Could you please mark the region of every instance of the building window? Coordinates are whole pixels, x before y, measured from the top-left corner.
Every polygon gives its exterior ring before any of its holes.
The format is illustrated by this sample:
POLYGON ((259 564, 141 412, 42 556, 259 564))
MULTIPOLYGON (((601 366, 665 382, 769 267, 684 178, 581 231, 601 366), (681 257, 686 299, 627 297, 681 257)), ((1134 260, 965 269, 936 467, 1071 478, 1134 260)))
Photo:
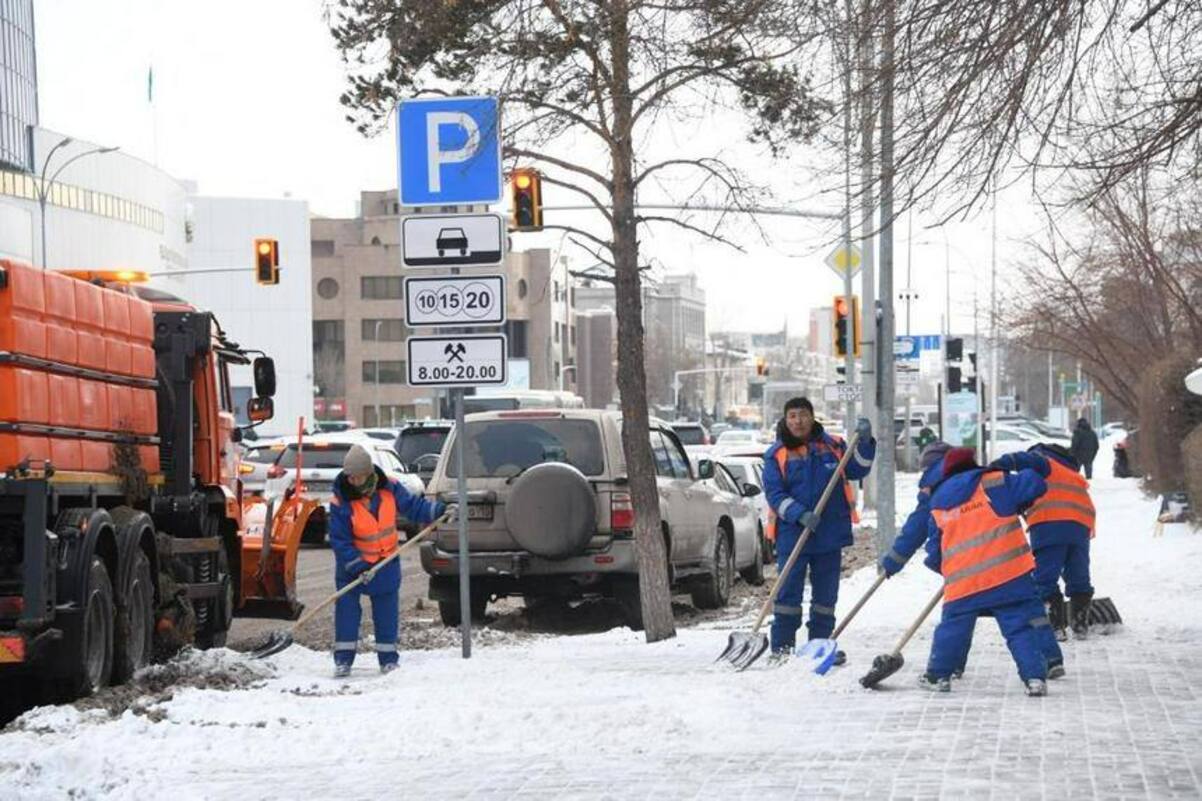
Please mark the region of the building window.
POLYGON ((383 299, 398 300, 402 298, 402 278, 398 276, 366 276, 361 278, 361 298, 367 300, 379 300, 383 299))
POLYGON ((363 341, 399 342, 404 340, 407 333, 402 319, 362 319, 361 324, 361 337, 363 341))
POLYGON ((407 384, 406 371, 406 362, 402 360, 365 360, 362 364, 363 383, 374 384, 407 384))
POLYGON ((576 347, 576 327, 577 326, 573 325, 569 327, 570 342, 569 343, 572 348, 576 347))
POLYGON ((322 279, 318 282, 317 289, 318 295, 323 299, 330 300, 336 297, 339 291, 339 283, 334 279, 326 277, 322 279))
POLYGON ((373 236, 370 243, 373 246, 381 246, 381 241, 378 236, 373 236))
POLYGON ((416 417, 416 409, 414 405, 399 405, 395 404, 369 405, 362 406, 362 425, 367 428, 376 427, 397 427, 416 417))
POLYGON ((554 322, 554 343, 558 344, 561 340, 561 324, 558 322, 554 322))
POLYGON ((528 358, 527 334, 528 328, 528 322, 523 320, 508 320, 505 325, 505 332, 508 338, 509 356, 513 358, 528 358))
POLYGON ((328 343, 344 342, 344 320, 313 320, 313 344, 316 349, 328 343))
POLYGON ((335 254, 335 244, 333 240, 311 240, 311 256, 316 258, 325 257, 333 257, 335 254))
POLYGON ((519 279, 517 286, 518 290, 518 299, 525 299, 527 295, 528 289, 527 283, 525 279, 519 279))

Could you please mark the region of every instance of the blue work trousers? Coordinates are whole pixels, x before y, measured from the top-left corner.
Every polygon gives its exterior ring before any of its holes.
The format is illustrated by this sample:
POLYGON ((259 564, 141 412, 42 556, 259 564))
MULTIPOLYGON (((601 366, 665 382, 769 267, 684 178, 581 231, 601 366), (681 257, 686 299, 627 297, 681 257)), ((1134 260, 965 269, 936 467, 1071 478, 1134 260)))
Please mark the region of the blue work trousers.
POLYGON ((1065 593, 1071 597, 1075 595, 1093 595, 1093 589, 1090 579, 1090 546, 1088 538, 1078 543, 1040 546, 1034 549, 1034 556, 1036 563, 1034 577, 1040 597, 1044 600, 1058 600, 1062 599, 1059 582, 1063 575, 1065 586, 1065 593))
MULTIPOLYGON (((795 647, 796 634, 801 622, 803 596, 807 573, 813 591, 807 627, 810 639, 829 637, 834 628, 841 564, 841 549, 824 553, 812 554, 802 553, 786 578, 775 601, 773 621, 771 627, 771 646, 773 651, 791 650, 795 647)), ((790 552, 782 548, 777 553, 777 569, 782 570, 790 552)))
POLYGON ((971 643, 973 630, 978 617, 992 615, 996 620, 1018 669, 1019 677, 1025 681, 1031 679, 1046 679, 1048 663, 1059 658, 1060 650, 1054 638, 1043 606, 1037 598, 1025 600, 985 609, 958 610, 953 603, 951 610, 945 603, 941 621, 935 629, 927 671, 928 675, 935 678, 949 678, 956 670, 964 668, 971 643))
MULTIPOLYGON (((361 619, 361 597, 367 595, 371 598, 372 618, 375 634, 375 649, 381 666, 398 662, 399 602, 401 579, 401 560, 397 559, 383 567, 371 581, 350 591, 338 599, 335 604, 335 627, 334 660, 336 664, 352 664, 355 657, 361 619)), ((355 578, 338 566, 335 575, 336 585, 340 590, 355 578)))

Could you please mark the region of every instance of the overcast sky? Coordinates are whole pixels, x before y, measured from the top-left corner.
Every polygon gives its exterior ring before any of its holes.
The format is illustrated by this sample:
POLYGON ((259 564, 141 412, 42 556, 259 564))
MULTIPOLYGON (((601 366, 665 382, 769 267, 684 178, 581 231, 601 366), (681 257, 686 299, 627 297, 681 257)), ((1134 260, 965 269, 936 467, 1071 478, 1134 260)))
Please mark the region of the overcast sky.
MULTIPOLYGON (((346 121, 337 99, 343 84, 342 67, 315 0, 36 0, 40 119, 44 127, 110 146, 152 161, 177 178, 195 180, 203 194, 248 197, 293 197, 307 200, 315 215, 351 216, 360 190, 395 188, 396 156, 392 134, 364 140, 346 121), (153 68, 154 104, 148 102, 148 72, 153 68)), ((643 235, 643 250, 662 272, 697 272, 707 292, 709 329, 778 330, 787 316, 792 331, 806 330, 810 307, 826 306, 842 284, 822 263, 831 232, 820 223, 781 217, 763 222, 773 242, 764 246, 746 225, 733 232, 747 248, 745 255, 663 227, 643 235)), ((952 266, 952 316, 955 329, 972 330, 972 290, 977 289, 982 310, 987 308, 990 232, 988 215, 947 228, 952 266)), ((930 221, 914 217, 913 283, 921 295, 912 312, 914 333, 938 333, 945 300, 944 232, 924 229, 930 221)), ((1018 242, 1036 223, 1020 187, 999 202, 999 262, 1004 285, 1011 262, 1023 252, 1018 242)), ((515 235, 516 248, 558 247, 560 233, 515 235)), ((906 224, 898 232, 896 287, 906 285, 906 224)), ((780 179, 783 168, 765 159, 751 170, 780 179)), ((577 268, 589 264, 586 254, 564 250, 577 268)), ((898 304, 898 332, 905 331, 905 308, 898 304)), ((806 199, 809 209, 822 205, 821 198, 806 199)), ((804 186, 807 179, 798 173, 795 185, 804 186)))

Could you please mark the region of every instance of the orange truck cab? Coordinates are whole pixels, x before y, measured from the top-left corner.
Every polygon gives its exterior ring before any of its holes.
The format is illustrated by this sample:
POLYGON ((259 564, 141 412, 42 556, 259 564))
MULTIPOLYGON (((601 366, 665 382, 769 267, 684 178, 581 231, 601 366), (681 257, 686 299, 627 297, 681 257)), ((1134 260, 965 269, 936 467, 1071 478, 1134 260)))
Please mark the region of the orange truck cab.
MULTIPOLYGON (((235 424, 228 365, 252 364, 252 353, 227 340, 213 315, 155 290, 113 280, 114 274, 49 272, 0 260, 0 693, 9 680, 32 678, 69 698, 124 680, 152 659, 190 643, 203 647, 223 644, 233 615, 246 605, 240 574, 243 515, 236 447, 242 433, 235 424)), ((275 383, 273 360, 260 354, 253 362, 256 396, 248 406, 252 424, 271 418, 275 383)), ((292 601, 281 614, 291 618, 299 609, 292 601)))

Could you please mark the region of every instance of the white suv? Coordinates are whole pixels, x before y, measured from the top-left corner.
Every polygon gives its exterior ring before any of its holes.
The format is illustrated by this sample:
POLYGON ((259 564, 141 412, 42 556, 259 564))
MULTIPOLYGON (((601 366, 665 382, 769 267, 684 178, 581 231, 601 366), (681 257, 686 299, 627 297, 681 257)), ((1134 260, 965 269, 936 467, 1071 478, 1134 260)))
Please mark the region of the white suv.
MULTIPOLYGON (((595 596, 616 598, 633 628, 641 627, 633 512, 621 441, 621 418, 616 412, 576 409, 500 411, 469 415, 466 419, 467 516, 469 537, 472 617, 482 618, 489 598, 507 596, 577 598, 595 596)), ((754 576, 760 559, 756 513, 748 503, 735 503, 712 482, 714 463, 700 459, 695 471, 671 425, 653 420, 650 432, 656 469, 663 531, 674 589, 691 592, 694 605, 707 609, 726 605, 737 569, 754 576)), ((421 560, 430 578, 430 598, 438 602, 443 623, 457 626, 462 616, 458 588, 458 527, 455 523, 440 526, 435 539, 422 545, 421 560)), ((456 502, 458 432, 451 432, 427 491, 445 502, 456 502)))

